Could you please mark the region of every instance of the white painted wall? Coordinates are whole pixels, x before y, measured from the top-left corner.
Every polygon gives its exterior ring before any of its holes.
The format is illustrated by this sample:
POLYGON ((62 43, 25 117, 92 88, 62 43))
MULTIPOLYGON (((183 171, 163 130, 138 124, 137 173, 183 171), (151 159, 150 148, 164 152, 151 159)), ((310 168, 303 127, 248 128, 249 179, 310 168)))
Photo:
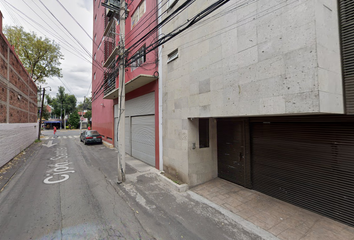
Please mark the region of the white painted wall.
POLYGON ((23 150, 27 148, 31 144, 33 143, 38 136, 38 123, 15 123, 11 124, 0 124, 0 168, 23 150))

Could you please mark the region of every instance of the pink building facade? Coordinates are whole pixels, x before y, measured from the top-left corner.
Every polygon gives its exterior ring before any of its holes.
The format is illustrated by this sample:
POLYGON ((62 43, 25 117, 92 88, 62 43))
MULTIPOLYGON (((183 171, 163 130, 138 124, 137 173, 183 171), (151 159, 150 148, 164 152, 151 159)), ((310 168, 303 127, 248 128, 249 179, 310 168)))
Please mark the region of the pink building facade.
MULTIPOLYGON (((157 25, 156 0, 143 0, 127 4, 125 32, 126 65, 125 70, 126 96, 125 123, 126 153, 159 169, 159 116, 158 105, 159 101, 158 86, 158 51, 156 50, 146 53, 146 48, 158 39, 156 31, 145 38, 142 38, 157 25)), ((119 42, 119 14, 110 11, 101 5, 101 1, 97 0, 94 2, 93 23, 93 35, 94 39, 93 48, 92 83, 92 127, 101 133, 105 142, 117 147, 117 134, 118 110, 119 70, 118 50, 120 46, 119 42)))

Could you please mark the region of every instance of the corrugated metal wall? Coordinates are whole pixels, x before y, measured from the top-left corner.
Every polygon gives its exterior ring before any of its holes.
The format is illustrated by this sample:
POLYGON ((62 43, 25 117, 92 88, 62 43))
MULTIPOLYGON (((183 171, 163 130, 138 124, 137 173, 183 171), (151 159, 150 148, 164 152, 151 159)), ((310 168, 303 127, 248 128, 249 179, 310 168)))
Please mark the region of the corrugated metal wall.
POLYGON ((130 117, 126 117, 125 120, 125 150, 127 154, 132 155, 131 142, 131 119, 130 117))
POLYGON ((155 166, 155 115, 151 115, 149 116, 140 116, 132 117, 132 156, 137 158, 141 160, 150 165, 155 166))
POLYGON ((152 92, 127 101, 126 102, 126 107, 125 132, 126 152, 134 157, 147 163, 155 167, 155 92, 152 92))
POLYGON ((346 114, 354 114, 354 1, 350 0, 338 0, 339 8, 340 27, 341 39, 342 55, 343 75, 345 92, 346 114))
POLYGON ((257 190, 271 196, 308 209, 350 225, 354 226, 354 122, 343 122, 339 123, 329 122, 253 122, 252 127, 252 163, 253 187, 257 190))

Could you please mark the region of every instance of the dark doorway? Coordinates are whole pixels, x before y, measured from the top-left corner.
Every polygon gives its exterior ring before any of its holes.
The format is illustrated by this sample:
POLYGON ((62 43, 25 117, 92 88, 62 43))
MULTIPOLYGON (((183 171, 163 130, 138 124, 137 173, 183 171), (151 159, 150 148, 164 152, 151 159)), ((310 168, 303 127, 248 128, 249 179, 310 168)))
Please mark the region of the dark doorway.
POLYGON ((243 186, 250 187, 249 149, 249 145, 247 140, 249 135, 248 130, 248 124, 245 120, 233 119, 219 119, 217 125, 217 137, 218 159, 218 175, 219 177, 243 186))

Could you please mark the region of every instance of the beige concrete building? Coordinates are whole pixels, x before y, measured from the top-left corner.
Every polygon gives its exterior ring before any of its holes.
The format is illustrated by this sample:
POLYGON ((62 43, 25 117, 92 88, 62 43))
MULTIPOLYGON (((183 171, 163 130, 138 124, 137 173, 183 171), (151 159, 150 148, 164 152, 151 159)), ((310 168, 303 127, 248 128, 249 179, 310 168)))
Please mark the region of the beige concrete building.
MULTIPOLYGON (((351 92, 345 92, 346 79, 342 77, 341 44, 341 30, 344 26, 338 13, 350 9, 344 1, 316 0, 251 0, 247 1, 229 1, 163 45, 162 49, 163 143, 163 169, 168 175, 192 186, 220 177, 241 185, 315 211, 328 207, 327 201, 334 201, 330 196, 313 193, 312 184, 326 192, 334 191, 339 195, 344 194, 334 186, 324 184, 331 168, 333 176, 338 177, 346 175, 339 166, 332 168, 334 161, 343 165, 350 165, 343 155, 354 153, 349 150, 354 141, 353 119, 349 115, 348 104, 351 92), (318 208, 300 204, 310 199, 317 202, 318 208), (297 201, 295 196, 305 196, 297 201)), ((185 9, 178 11, 187 1, 171 1, 163 7, 176 16, 161 28, 163 37, 194 21, 196 15, 213 4, 222 1, 206 0, 187 4, 185 9)), ((342 221, 336 211, 326 215, 342 221)))

